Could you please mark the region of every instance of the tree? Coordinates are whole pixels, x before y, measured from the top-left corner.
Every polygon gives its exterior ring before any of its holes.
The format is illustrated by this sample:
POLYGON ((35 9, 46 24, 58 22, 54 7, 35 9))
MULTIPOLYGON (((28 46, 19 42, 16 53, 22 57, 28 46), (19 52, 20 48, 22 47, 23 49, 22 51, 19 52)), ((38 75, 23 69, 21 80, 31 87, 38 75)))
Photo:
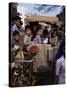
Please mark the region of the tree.
POLYGON ((57 16, 61 22, 62 21, 65 22, 65 6, 62 6, 62 12, 61 10, 60 14, 57 15, 57 16))

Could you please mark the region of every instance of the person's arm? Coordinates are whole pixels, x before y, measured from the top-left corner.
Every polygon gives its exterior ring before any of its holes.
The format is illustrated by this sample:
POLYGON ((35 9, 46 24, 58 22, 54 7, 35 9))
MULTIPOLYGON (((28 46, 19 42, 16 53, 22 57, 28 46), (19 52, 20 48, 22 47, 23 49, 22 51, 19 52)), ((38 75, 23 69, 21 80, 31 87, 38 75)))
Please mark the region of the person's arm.
POLYGON ((15 59, 24 60, 24 56, 23 51, 19 51, 15 58, 15 59))
POLYGON ((32 41, 28 41, 27 36, 25 36, 24 39, 24 45, 28 45, 34 43, 32 41))
POLYGON ((23 50, 21 53, 21 58, 23 61, 25 57, 24 56, 23 50))
POLYGON ((34 43, 32 41, 28 41, 23 43, 25 44, 23 45, 29 45, 34 43))

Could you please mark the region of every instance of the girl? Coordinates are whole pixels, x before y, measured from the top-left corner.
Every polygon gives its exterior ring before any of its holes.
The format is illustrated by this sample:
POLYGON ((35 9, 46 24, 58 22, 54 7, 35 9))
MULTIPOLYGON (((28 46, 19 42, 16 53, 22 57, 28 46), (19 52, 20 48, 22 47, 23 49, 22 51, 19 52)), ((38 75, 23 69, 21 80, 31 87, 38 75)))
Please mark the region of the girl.
POLYGON ((34 40, 33 38, 34 43, 42 44, 43 42, 43 32, 42 28, 38 26, 36 29, 36 32, 34 36, 34 40))

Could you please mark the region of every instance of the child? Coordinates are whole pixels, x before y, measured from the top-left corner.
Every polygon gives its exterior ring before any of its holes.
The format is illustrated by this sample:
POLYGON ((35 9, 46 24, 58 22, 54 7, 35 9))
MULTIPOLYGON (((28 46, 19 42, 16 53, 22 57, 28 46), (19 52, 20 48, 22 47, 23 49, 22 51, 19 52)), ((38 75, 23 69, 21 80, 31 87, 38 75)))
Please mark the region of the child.
POLYGON ((25 29, 24 41, 23 39, 24 43, 23 49, 25 57, 28 55, 27 47, 32 44, 33 44, 33 41, 31 40, 32 38, 32 30, 31 26, 26 26, 25 29))
POLYGON ((56 30, 55 32, 54 30, 51 36, 51 45, 54 46, 58 45, 58 38, 56 30))
POLYGON ((21 18, 18 16, 16 16, 14 20, 14 25, 12 26, 11 30, 12 34, 14 31, 19 31, 20 21, 21 23, 21 18))
POLYGON ((26 26, 25 28, 25 32, 24 41, 24 45, 28 45, 27 46, 33 43, 31 39, 32 39, 32 30, 31 26, 26 26))
POLYGON ((13 36, 11 44, 11 61, 14 62, 12 61, 16 59, 16 58, 20 59, 24 59, 24 56, 22 51, 21 50, 20 38, 20 35, 18 31, 14 31, 13 34, 13 36), (20 52, 21 51, 21 54, 20 52), (17 56, 19 57, 16 57, 17 56))
POLYGON ((19 16, 15 16, 14 21, 14 23, 11 28, 11 40, 13 36, 13 32, 16 31, 20 31, 20 27, 21 19, 19 16))
POLYGON ((36 31, 36 33, 34 39, 33 38, 34 43, 42 44, 43 40, 42 34, 43 36, 43 31, 41 27, 37 26, 36 31))
POLYGON ((19 45, 20 43, 20 35, 18 31, 14 31, 13 34, 12 41, 11 44, 13 48, 15 45, 19 45))

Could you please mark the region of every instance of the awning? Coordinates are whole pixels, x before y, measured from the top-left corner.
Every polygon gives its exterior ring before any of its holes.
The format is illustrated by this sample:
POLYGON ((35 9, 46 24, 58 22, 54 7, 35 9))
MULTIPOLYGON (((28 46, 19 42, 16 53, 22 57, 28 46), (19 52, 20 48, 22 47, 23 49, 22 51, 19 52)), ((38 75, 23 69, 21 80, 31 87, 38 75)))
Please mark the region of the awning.
POLYGON ((60 20, 56 17, 52 17, 48 16, 50 17, 44 16, 27 16, 29 17, 25 18, 25 21, 30 22, 44 22, 52 24, 57 24, 59 21, 60 20))

